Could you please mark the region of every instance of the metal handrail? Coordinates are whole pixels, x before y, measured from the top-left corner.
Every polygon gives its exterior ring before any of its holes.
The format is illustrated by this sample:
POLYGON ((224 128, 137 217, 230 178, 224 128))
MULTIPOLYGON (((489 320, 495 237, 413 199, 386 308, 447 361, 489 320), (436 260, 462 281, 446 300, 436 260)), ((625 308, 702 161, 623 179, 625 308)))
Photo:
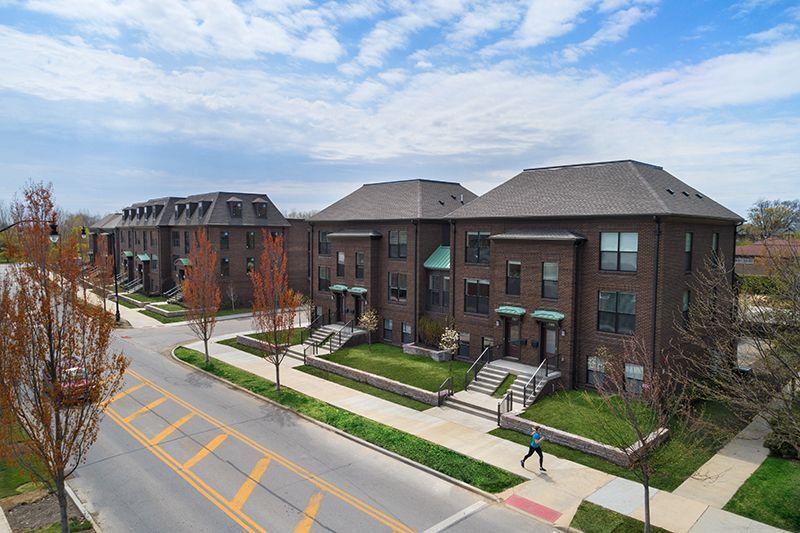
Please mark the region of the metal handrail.
POLYGON ((341 335, 342 331, 348 327, 349 324, 351 330, 351 334, 354 330, 353 325, 352 326, 354 318, 346 323, 340 328, 336 334, 331 336, 329 345, 329 349, 330 353, 333 353, 333 340, 335 336, 338 341, 338 347, 341 348, 342 344, 341 339, 341 335))
POLYGON ((466 391, 466 389, 473 379, 477 381, 477 375, 480 370, 486 363, 486 362, 481 363, 485 355, 488 351, 492 349, 492 346, 489 347, 485 348, 481 355, 477 358, 466 372, 465 375, 464 387, 466 391), (475 377, 470 379, 470 373, 474 370, 475 377), (474 368, 478 365, 477 369, 474 368))
MULTIPOLYGON (((533 391, 535 391, 536 384, 536 380, 539 371, 542 367, 542 365, 545 365, 547 361, 546 357, 540 364, 537 368, 530 380, 523 386, 523 405, 527 405, 528 393, 529 386, 533 383, 533 391)), ((547 370, 546 373, 547 376, 547 370)))
POLYGON ((322 320, 323 315, 319 315, 307 326, 301 331, 301 343, 303 343, 311 336, 314 327, 317 322, 322 320), (308 335, 306 338, 306 334, 308 335))
POLYGON ((454 394, 453 387, 453 378, 454 377, 450 376, 441 384, 437 392, 438 398, 438 406, 440 406, 444 403, 444 399, 454 394), (442 392, 445 392, 444 398, 443 400, 442 392))
POLYGON ((513 410, 513 391, 509 390, 503 398, 498 401, 497 410, 497 425, 500 426, 501 419, 501 415, 505 413, 509 412, 513 410), (505 410, 502 409, 505 403, 505 410))
POLYGON ((316 348, 316 346, 312 345, 306 345, 303 350, 303 363, 307 365, 308 350, 313 347, 314 348, 316 348))

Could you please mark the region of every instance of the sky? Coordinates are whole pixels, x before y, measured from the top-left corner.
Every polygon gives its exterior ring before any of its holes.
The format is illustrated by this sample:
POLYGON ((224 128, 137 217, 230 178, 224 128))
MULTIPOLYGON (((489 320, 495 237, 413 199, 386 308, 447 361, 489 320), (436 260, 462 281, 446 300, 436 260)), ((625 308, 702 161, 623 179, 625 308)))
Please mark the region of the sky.
POLYGON ((217 190, 266 193, 283 211, 320 209, 368 182, 418 178, 458 181, 480 195, 529 167, 624 159, 655 163, 741 215, 758 198, 798 198, 800 191, 800 5, 797 1, 743 0, 738 2, 631 0, 426 1, 186 0, 0 0, 0 200, 8 200, 30 179, 53 183, 58 203, 64 208, 102 214, 151 198, 217 190))

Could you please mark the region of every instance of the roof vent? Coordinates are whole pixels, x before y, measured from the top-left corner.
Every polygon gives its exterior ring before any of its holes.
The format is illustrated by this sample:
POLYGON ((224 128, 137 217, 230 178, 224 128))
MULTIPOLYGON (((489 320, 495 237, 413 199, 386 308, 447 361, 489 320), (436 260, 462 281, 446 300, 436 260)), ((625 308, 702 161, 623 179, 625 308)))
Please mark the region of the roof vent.
POLYGON ((669 194, 674 195, 674 191, 672 189, 668 188, 666 190, 669 194))
POLYGON ((457 199, 455 195, 452 194, 450 195, 453 200, 456 200, 457 199))
POLYGON ((682 193, 685 197, 689 197, 689 193, 685 192, 687 191, 682 191, 682 193))
POLYGON ((460 193, 460 198, 459 200, 461 204, 464 204, 464 197, 463 192, 461 195, 460 193))
POLYGON ((703 199, 703 196, 701 194, 697 193, 695 193, 695 196, 699 199, 703 199))
POLYGON ((445 204, 445 202, 441 200, 439 200, 440 205, 444 206, 445 204))

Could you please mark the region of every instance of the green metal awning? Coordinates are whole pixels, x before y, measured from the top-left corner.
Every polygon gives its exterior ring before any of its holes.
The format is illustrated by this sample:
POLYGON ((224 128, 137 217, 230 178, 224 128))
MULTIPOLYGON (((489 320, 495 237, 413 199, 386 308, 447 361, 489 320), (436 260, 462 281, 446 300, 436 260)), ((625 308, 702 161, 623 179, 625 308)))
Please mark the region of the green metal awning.
POLYGON ((126 257, 133 257, 133 252, 131 251, 126 250, 121 253, 126 257))
POLYGON ((189 266, 190 264, 190 260, 187 258, 180 258, 176 260, 176 263, 181 265, 184 266, 189 266))
POLYGON ((150 257, 148 254, 144 253, 139 253, 141 254, 137 254, 137 258, 141 261, 143 262, 150 261, 150 257))
POLYGON ((330 291, 335 292, 346 292, 348 289, 348 287, 344 285, 338 284, 334 284, 336 285, 331 285, 329 288, 330 291))
POLYGON ((497 308, 496 307, 495 312, 501 315, 510 316, 515 316, 517 317, 522 316, 526 313, 526 309, 520 307, 512 306, 501 306, 497 308))
POLYGON ((429 257, 424 263, 424 268, 431 270, 443 270, 450 271, 450 246, 439 246, 429 257))
POLYGON ((547 321, 563 321, 566 316, 562 313, 554 311, 540 310, 536 310, 530 315, 535 319, 547 321))
POLYGON ((363 287, 351 287, 349 290, 350 294, 357 295, 363 295, 367 293, 367 289, 363 287))

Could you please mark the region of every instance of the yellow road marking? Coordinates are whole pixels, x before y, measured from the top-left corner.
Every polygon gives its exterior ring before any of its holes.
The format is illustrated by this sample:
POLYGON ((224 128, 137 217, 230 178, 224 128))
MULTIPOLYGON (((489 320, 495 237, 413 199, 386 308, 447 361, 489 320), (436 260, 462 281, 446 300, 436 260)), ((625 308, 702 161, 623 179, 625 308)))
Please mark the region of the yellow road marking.
POLYGON ((163 430, 150 441, 153 444, 158 444, 194 416, 194 413, 189 413, 183 417, 163 430))
POLYGON ((165 402, 168 398, 164 396, 144 406, 132 414, 125 418, 125 422, 129 422, 148 411, 151 410, 165 402))
POLYGON ((217 436, 208 444, 199 450, 195 455, 182 465, 186 470, 190 469, 209 454, 213 452, 228 436, 228 434, 224 433, 217 436))
POLYGON ((251 472, 248 478, 241 486, 234 497, 230 502, 232 507, 236 509, 241 509, 249 497, 268 467, 271 460, 269 457, 263 457, 258 462, 251 472))
POLYGON ((231 427, 197 409, 192 405, 145 378, 132 370, 128 370, 133 376, 147 383, 150 387, 171 399, 188 410, 234 437, 238 440, 272 459, 299 476, 315 485, 321 490, 327 492, 389 527, 392 531, 403 532, 412 532, 413 530, 401 522, 371 506, 356 497, 320 478, 309 471, 271 450, 264 447, 255 441, 231 427))
POLYGON ((131 393, 145 386, 146 384, 141 382, 125 390, 120 392, 116 395, 107 401, 107 404, 113 403, 131 393))
POLYGON ((298 523, 294 530, 294 533, 309 533, 313 524, 314 524, 316 515, 318 512, 324 494, 323 492, 319 492, 311 496, 307 506, 304 511, 304 516, 298 523))
POLYGON ((265 533, 265 529, 256 523, 249 517, 231 508, 226 500, 218 493, 190 471, 185 469, 158 446, 150 444, 142 433, 133 425, 128 423, 110 407, 107 411, 109 416, 117 422, 120 426, 124 430, 161 460, 165 465, 176 473, 245 530, 251 532, 265 533))

